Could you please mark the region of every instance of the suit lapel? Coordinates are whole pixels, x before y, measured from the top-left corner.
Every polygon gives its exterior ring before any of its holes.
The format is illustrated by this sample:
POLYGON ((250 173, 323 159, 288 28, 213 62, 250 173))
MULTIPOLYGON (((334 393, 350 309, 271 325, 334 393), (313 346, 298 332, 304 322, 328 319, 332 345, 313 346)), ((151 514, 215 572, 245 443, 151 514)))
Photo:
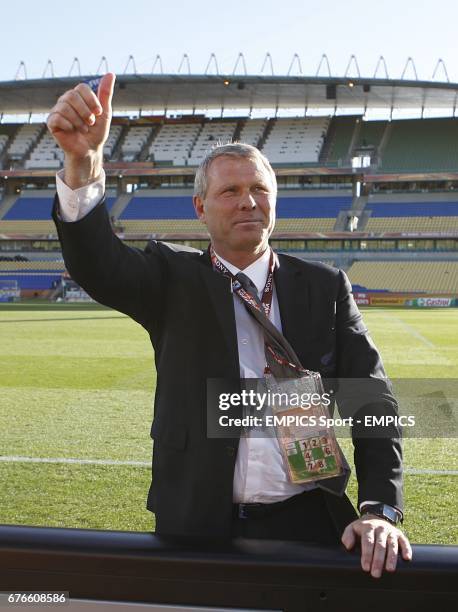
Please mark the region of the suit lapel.
POLYGON ((301 270, 286 258, 279 255, 279 267, 275 269, 274 278, 282 325, 283 334, 300 357, 304 354, 310 337, 312 322, 310 304, 310 284, 301 270))
POLYGON ((234 368, 234 373, 237 378, 239 377, 239 366, 235 317, 232 292, 230 279, 223 275, 213 271, 210 258, 208 252, 204 252, 200 258, 200 263, 199 270, 202 278, 205 284, 224 338, 231 364, 234 368))

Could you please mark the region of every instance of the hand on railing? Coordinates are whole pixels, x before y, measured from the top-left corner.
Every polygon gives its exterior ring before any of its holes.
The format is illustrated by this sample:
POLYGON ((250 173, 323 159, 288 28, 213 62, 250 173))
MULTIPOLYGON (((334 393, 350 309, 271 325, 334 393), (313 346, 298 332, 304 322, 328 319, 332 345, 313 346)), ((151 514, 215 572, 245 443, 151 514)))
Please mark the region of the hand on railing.
POLYGON ((377 578, 381 576, 384 569, 389 572, 395 572, 398 558, 398 552, 400 551, 403 559, 409 562, 412 558, 412 551, 409 541, 403 532, 387 521, 371 514, 365 514, 347 526, 342 536, 342 542, 347 550, 351 550, 359 539, 361 546, 361 565, 363 570, 371 573, 372 577, 377 578))

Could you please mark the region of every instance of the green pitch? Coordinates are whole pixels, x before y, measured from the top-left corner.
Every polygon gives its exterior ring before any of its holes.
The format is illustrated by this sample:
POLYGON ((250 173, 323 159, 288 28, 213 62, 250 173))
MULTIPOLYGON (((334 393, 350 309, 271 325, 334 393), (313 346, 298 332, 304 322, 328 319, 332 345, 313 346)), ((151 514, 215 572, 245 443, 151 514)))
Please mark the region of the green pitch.
MULTIPOLYGON (((151 441, 149 437, 155 381, 152 351, 146 331, 125 316, 98 306, 31 304, 0 305, 0 523, 148 531, 154 529, 154 517, 144 508, 150 477, 151 441)), ((388 374, 394 378, 458 378, 458 310, 367 309, 364 318, 382 354, 388 374)), ((405 440, 405 467, 419 472, 405 475, 406 518, 405 529, 413 542, 457 543, 457 476, 433 473, 437 471, 458 471, 457 439, 405 440)), ((343 438, 342 445, 351 460, 351 441, 343 438)), ((353 475, 349 491, 354 500, 356 489, 353 475)))

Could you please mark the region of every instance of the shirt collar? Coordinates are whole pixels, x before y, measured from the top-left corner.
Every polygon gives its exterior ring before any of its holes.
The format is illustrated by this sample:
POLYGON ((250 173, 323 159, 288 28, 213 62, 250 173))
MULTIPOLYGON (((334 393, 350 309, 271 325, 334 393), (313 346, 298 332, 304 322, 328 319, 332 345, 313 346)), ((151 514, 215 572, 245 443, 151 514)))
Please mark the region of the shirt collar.
POLYGON ((233 275, 243 271, 244 274, 248 276, 255 285, 259 293, 263 292, 269 271, 270 253, 270 248, 268 248, 259 258, 243 270, 241 270, 223 258, 215 252, 218 258, 233 275))

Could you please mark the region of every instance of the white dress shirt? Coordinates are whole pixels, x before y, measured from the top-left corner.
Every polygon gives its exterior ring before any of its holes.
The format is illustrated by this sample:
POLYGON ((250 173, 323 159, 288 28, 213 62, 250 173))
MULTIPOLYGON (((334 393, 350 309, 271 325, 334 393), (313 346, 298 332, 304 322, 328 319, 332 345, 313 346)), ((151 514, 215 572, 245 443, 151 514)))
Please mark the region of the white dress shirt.
MULTIPOLYGON (((269 503, 281 501, 303 491, 315 488, 314 484, 300 485, 294 484, 289 481, 287 470, 273 427, 265 431, 251 430, 240 438, 233 482, 233 499, 235 503, 269 503)), ((239 297, 233 293, 241 378, 263 378, 266 363, 263 332, 261 327, 249 313, 239 297)), ((258 259, 242 271, 257 287, 259 299, 261 298, 269 271, 270 250, 268 250, 258 259)), ((271 321, 280 332, 282 331, 280 314, 275 285, 269 317, 271 321)), ((217 256, 233 275, 241 271, 222 257, 217 256)))

